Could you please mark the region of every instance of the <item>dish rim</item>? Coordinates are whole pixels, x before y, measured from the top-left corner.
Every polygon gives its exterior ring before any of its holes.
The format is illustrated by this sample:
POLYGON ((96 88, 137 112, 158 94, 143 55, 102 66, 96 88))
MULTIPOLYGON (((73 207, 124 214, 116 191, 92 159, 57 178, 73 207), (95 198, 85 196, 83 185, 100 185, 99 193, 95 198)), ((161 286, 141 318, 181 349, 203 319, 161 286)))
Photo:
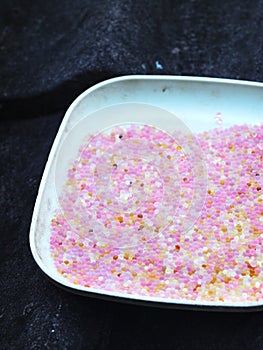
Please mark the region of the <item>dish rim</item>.
POLYGON ((186 300, 182 300, 182 302, 175 301, 170 298, 166 298, 150 296, 144 296, 132 294, 126 294, 116 291, 99 290, 94 288, 88 289, 77 284, 75 288, 65 280, 59 280, 53 277, 47 265, 42 260, 39 255, 35 242, 35 235, 38 219, 39 212, 41 207, 43 194, 48 176, 52 166, 53 160, 59 148, 59 144, 71 114, 77 106, 86 96, 99 89, 107 85, 117 83, 122 81, 135 80, 133 81, 144 80, 148 81, 155 80, 159 80, 185 82, 189 82, 210 83, 263 88, 263 83, 261 82, 222 78, 206 77, 178 76, 164 75, 126 75, 105 80, 92 86, 84 91, 72 102, 64 115, 51 148, 49 154, 41 179, 31 221, 29 236, 29 243, 31 252, 35 261, 42 271, 56 284, 63 288, 75 293, 89 296, 131 303, 146 304, 174 308, 208 309, 211 310, 215 309, 227 311, 255 311, 263 308, 263 302, 234 303, 226 302, 223 303, 186 300))

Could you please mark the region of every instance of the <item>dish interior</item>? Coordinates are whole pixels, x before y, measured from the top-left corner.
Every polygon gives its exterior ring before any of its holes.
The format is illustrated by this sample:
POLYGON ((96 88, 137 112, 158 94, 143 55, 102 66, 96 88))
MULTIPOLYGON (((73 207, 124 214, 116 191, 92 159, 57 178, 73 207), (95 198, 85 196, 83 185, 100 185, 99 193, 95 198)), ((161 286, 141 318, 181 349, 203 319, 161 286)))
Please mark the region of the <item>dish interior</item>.
POLYGON ((263 166, 262 87, 220 82, 181 81, 164 79, 119 80, 102 86, 85 95, 71 107, 58 134, 44 175, 33 239, 33 254, 44 271, 61 284, 80 290, 137 299, 199 305, 246 306, 261 305, 263 294, 262 240, 263 226, 263 166), (98 107, 91 112, 91 102, 98 107))

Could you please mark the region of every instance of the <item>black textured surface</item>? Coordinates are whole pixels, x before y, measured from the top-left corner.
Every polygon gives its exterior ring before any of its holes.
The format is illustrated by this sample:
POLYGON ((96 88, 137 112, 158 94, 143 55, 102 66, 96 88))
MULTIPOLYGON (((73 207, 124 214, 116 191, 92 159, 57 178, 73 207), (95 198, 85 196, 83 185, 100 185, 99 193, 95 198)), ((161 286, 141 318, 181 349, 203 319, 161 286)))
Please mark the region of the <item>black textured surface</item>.
POLYGON ((263 312, 240 314, 166 310, 121 304, 76 296, 57 288, 45 278, 31 256, 28 241, 28 233, 34 204, 43 169, 56 132, 68 104, 82 91, 95 83, 110 77, 128 74, 169 74, 226 77, 230 78, 263 81, 263 1, 207 1, 136 0, 118 1, 28 1, 1 0, 0 32, 0 214, 0 349, 206 349, 263 349, 263 312), (163 69, 159 69, 156 60, 162 65, 163 69))

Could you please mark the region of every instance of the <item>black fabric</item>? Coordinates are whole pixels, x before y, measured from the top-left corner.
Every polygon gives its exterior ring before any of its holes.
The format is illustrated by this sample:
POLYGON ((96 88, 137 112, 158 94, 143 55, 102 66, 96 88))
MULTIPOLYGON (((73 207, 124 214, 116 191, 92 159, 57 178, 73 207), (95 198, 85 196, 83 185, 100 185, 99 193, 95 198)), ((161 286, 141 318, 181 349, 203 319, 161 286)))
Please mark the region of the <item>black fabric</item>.
POLYGON ((0 349, 226 349, 263 349, 263 312, 255 312, 243 314, 159 309, 149 307, 129 305, 78 296, 66 292, 55 286, 43 275, 31 256, 28 240, 30 222, 37 191, 48 154, 57 130, 67 108, 77 95, 90 86, 109 77, 131 74, 161 74, 207 76, 263 81, 262 59, 263 55, 263 1, 258 0, 242 1, 238 0, 224 1, 195 0, 189 1, 155 0, 45 1, 34 1, 2 0, 0 16, 0 238, 0 349))

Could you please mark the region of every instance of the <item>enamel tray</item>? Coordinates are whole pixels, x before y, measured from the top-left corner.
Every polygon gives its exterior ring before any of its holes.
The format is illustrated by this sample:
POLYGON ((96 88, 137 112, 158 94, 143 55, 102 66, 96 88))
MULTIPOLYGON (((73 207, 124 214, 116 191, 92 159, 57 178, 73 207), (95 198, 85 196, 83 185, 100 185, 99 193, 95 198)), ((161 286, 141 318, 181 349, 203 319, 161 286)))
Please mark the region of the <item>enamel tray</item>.
MULTIPOLYGON (((157 110, 176 116, 178 123, 182 122, 186 129, 198 134, 211 131, 217 128, 221 130, 237 125, 243 125, 247 124, 258 125, 263 122, 263 83, 212 78, 172 76, 125 76, 108 80, 91 87, 80 95, 68 109, 62 122, 54 142, 44 171, 35 205, 30 231, 30 246, 34 259, 44 273, 56 284, 73 292, 92 297, 98 297, 120 301, 145 304, 155 306, 199 309, 248 311, 261 308, 263 304, 263 299, 247 300, 237 298, 232 302, 223 298, 214 300, 210 299, 184 298, 172 293, 168 294, 141 292, 138 288, 135 293, 130 289, 112 288, 100 288, 91 284, 82 284, 64 277, 55 265, 50 246, 52 232, 51 228, 55 212, 62 208, 58 198, 70 164, 78 155, 78 149, 87 134, 96 132, 106 128, 107 124, 96 125, 101 122, 96 116, 102 111, 112 107, 121 105, 131 109, 135 106, 156 106, 157 110)), ((249 265, 250 272, 256 272, 255 267, 249 265)), ((163 129, 167 127, 161 123, 158 128, 163 129)), ((133 122, 130 115, 128 122, 133 122)), ((146 119, 146 124, 152 124, 146 119)), ((101 279, 108 277, 101 275, 101 279)), ((117 260, 114 254, 113 260, 117 260)))

